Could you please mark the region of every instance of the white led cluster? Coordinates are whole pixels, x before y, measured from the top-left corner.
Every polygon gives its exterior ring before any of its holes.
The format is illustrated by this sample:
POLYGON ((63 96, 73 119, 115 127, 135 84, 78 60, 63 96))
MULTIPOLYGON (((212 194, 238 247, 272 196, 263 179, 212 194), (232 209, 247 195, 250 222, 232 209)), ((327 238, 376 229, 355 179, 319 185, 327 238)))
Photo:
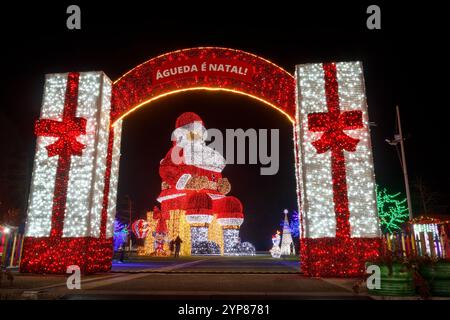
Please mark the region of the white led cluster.
MULTIPOLYGON (((51 228, 51 221, 53 202, 53 198, 58 157, 48 157, 46 146, 53 143, 58 139, 55 137, 49 137, 39 136, 37 139, 33 173, 30 194, 25 236, 30 237, 42 237, 49 236, 51 228)), ((48 74, 46 78, 44 91, 43 104, 40 118, 61 121, 64 108, 65 96, 67 81, 67 74, 48 74)))
POLYGON ((187 195, 184 193, 176 193, 178 194, 173 194, 161 197, 159 197, 158 196, 157 201, 161 203, 164 201, 172 199, 183 196, 187 195))
POLYGON ((106 237, 109 238, 113 236, 113 229, 116 212, 117 192, 119 172, 119 168, 121 152, 120 151, 121 142, 122 124, 122 120, 120 120, 115 123, 114 128, 114 135, 112 155, 111 169, 110 176, 110 185, 108 197, 107 225, 106 226, 106 237))
MULTIPOLYGON (((413 227, 415 240, 420 240, 420 235, 423 231, 425 239, 425 241, 426 251, 429 256, 431 256, 431 251, 428 232, 431 232, 433 237, 432 241, 433 241, 440 238, 438 227, 438 225, 434 223, 429 223, 431 224, 413 224, 413 227)), ((434 243, 437 247, 438 251, 442 252, 441 243, 438 241, 434 243)))
POLYGON ((291 253, 291 246, 293 246, 293 241, 290 228, 289 223, 287 216, 287 214, 285 214, 285 219, 283 224, 283 230, 280 250, 282 255, 290 255, 291 253))
POLYGON ((89 233, 89 214, 91 206, 92 189, 95 184, 94 177, 95 162, 95 157, 97 150, 96 145, 97 131, 99 127, 99 113, 101 74, 97 73, 80 73, 79 79, 78 100, 78 104, 75 116, 87 119, 86 131, 86 135, 80 136, 76 139, 85 146, 82 152, 82 156, 71 156, 70 170, 65 213, 64 220, 63 237, 86 237, 89 233))
POLYGON ((191 243, 192 245, 197 242, 201 242, 208 241, 208 227, 196 227, 192 226, 191 229, 191 243))
POLYGON ((217 220, 220 225, 223 226, 238 226, 238 228, 242 224, 244 219, 242 218, 218 218, 217 220))
POLYGON ((198 215, 186 215, 186 220, 189 224, 204 223, 211 223, 214 217, 213 215, 204 215, 200 214, 198 215))
POLYGON ((349 204, 351 232, 352 237, 360 237, 367 238, 380 236, 380 230, 376 202, 375 180, 374 173, 372 151, 369 128, 369 123, 365 93, 363 70, 360 62, 346 62, 337 64, 337 77, 339 85, 339 95, 341 112, 356 110, 362 110, 362 116, 363 128, 346 131, 348 135, 359 140, 357 147, 355 152, 344 152, 346 167, 348 196, 349 204))
POLYGON ((304 237, 311 238, 335 237, 336 223, 333 199, 333 192, 331 166, 331 153, 329 152, 318 154, 315 148, 311 143, 319 139, 322 134, 321 132, 312 132, 308 130, 308 113, 328 112, 325 94, 325 87, 324 73, 321 64, 297 65, 296 72, 298 96, 297 120, 298 118, 297 131, 298 145, 300 153, 299 159, 300 163, 298 170, 299 170, 301 197, 301 209, 303 217, 304 228, 304 237))
MULTIPOLYGON (((300 142, 298 138, 299 136, 299 130, 298 132, 299 126, 295 124, 294 123, 293 130, 293 136, 294 154, 295 164, 294 162, 295 168, 296 187, 297 203, 297 207, 299 211, 299 217, 301 217, 301 198, 300 177, 300 169, 299 167, 300 165, 298 157, 299 155, 300 142)), ((303 227, 301 223, 298 224, 299 233, 299 237, 301 240, 302 236, 302 231, 303 227)), ((298 103, 296 103, 296 116, 298 120, 298 103)), ((296 94, 296 99, 298 96, 296 92, 296 94)), ((296 91, 297 93, 297 88, 296 91)))
POLYGON ((102 74, 100 79, 101 81, 101 111, 99 115, 99 127, 100 129, 96 138, 97 151, 95 157, 95 164, 93 197, 91 211, 90 236, 99 238, 100 234, 101 220, 103 207, 103 203, 105 183, 105 178, 108 146, 110 118, 111 101, 112 85, 111 80, 102 74))
MULTIPOLYGON (((297 92, 297 115, 298 123, 296 127, 299 146, 300 162, 298 170, 300 184, 301 206, 301 213, 303 218, 305 237, 311 238, 334 237, 336 226, 333 197, 333 192, 331 166, 331 151, 318 154, 312 143, 320 138, 323 132, 312 132, 308 130, 308 113, 328 112, 326 101, 324 73, 322 64, 308 64, 296 66, 297 92)), ((375 185, 366 100, 362 68, 359 62, 336 63, 340 108, 341 112, 359 110, 363 113, 363 128, 345 131, 349 136, 360 140, 355 152, 344 151, 346 165, 347 183, 350 217, 351 237, 378 237, 380 233, 376 204, 375 185)))
POLYGON ((232 249, 236 245, 240 243, 239 230, 240 229, 223 229, 224 247, 224 254, 235 254, 232 249))

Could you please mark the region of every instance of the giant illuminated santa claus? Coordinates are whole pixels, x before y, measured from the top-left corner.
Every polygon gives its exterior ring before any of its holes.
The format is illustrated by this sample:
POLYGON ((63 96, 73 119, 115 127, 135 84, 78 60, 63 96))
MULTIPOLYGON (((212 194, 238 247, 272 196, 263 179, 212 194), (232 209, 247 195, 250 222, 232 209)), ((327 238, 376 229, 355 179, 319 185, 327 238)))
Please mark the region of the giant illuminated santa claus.
MULTIPOLYGON (((227 179, 222 177, 221 173, 226 164, 223 155, 206 145, 207 131, 201 118, 193 112, 186 112, 178 117, 172 136, 173 146, 161 161, 159 173, 162 179, 162 190, 157 199, 161 204, 161 210, 167 212, 171 210, 184 210, 187 222, 191 225, 192 242, 208 240, 207 229, 214 217, 220 216, 221 212, 217 212, 218 207, 213 204, 220 199, 220 204, 229 201, 237 201, 225 195, 230 192, 231 186, 227 179)), ((238 212, 239 218, 243 218, 242 212, 238 212)))
POLYGON ((213 200, 224 197, 230 190, 230 185, 227 179, 222 177, 221 173, 225 165, 225 160, 221 154, 206 145, 207 132, 203 122, 199 116, 192 112, 186 112, 178 117, 172 136, 173 146, 161 161, 159 173, 162 179, 162 190, 157 200, 161 203, 162 210, 183 209, 188 195, 194 192, 205 192, 213 200))

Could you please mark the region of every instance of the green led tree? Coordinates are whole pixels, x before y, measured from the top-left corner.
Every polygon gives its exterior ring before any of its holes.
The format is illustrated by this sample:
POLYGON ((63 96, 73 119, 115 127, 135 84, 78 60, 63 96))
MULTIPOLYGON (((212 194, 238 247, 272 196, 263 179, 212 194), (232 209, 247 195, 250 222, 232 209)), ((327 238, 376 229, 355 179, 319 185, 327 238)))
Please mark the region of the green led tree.
POLYGON ((407 200, 401 196, 401 193, 389 194, 386 188, 381 188, 377 185, 376 192, 377 190, 377 202, 378 214, 380 219, 381 227, 383 233, 392 233, 401 229, 402 224, 406 222, 409 216, 408 210, 406 202, 407 200))

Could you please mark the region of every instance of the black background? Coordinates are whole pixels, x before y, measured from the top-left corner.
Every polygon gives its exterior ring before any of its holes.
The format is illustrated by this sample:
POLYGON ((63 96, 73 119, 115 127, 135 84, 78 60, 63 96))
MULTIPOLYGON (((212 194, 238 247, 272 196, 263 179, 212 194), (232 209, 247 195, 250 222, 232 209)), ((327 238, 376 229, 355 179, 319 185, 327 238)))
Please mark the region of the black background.
MULTIPOLYGON (((179 49, 200 46, 219 46, 240 49, 267 58, 293 74, 295 64, 315 62, 362 60, 364 67, 370 120, 377 125, 371 128, 377 183, 393 191, 404 191, 401 169, 395 149, 383 141, 393 135, 395 127, 395 104, 400 105, 404 130, 407 135, 406 150, 411 182, 420 176, 429 190, 436 194, 429 210, 434 213, 449 213, 450 173, 448 165, 448 77, 448 35, 445 29, 445 12, 443 6, 399 1, 394 5, 375 1, 381 8, 382 30, 367 30, 366 25, 366 7, 373 2, 338 3, 268 2, 169 2, 161 3, 133 1, 115 2, 60 1, 54 4, 41 2, 37 3, 18 2, 2 4, 1 33, 1 54, 0 136, 1 156, 0 211, 12 206, 19 207, 24 218, 35 145, 33 123, 39 117, 45 73, 102 70, 113 80, 138 64, 160 54, 179 49), (81 5, 82 30, 67 30, 66 25, 68 4, 81 5)), ((125 196, 129 195, 133 201, 134 217, 145 215, 145 211, 153 207, 160 188, 157 164, 171 146, 170 135, 176 118, 182 111, 195 111, 202 117, 208 127, 223 128, 279 128, 281 141, 279 174, 275 176, 260 176, 257 165, 227 166, 223 173, 232 183, 232 194, 241 199, 244 205, 246 220, 242 228, 242 239, 254 242, 259 250, 270 247, 270 235, 278 228, 283 208, 296 209, 291 125, 282 114, 252 99, 225 93, 196 92, 179 94, 162 99, 128 116, 124 122, 119 187, 119 207, 126 207, 125 196)), ((414 215, 422 214, 417 194, 413 191, 414 215)))

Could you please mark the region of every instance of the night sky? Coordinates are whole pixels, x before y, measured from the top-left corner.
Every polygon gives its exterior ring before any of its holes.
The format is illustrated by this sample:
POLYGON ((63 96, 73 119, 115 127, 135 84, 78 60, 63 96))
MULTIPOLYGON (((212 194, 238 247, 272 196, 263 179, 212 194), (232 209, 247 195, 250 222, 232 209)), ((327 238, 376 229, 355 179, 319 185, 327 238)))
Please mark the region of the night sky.
MULTIPOLYGON (((407 136, 406 151, 411 184, 420 177, 431 195, 430 213, 450 214, 450 182, 447 104, 448 80, 441 81, 438 77, 448 74, 448 51, 445 47, 444 19, 437 8, 416 7, 409 3, 395 7, 381 3, 382 30, 366 29, 366 4, 325 4, 307 5, 276 2, 275 6, 257 2, 243 6, 242 2, 199 3, 195 5, 178 5, 174 3, 157 7, 129 1, 117 5, 110 2, 94 5, 81 1, 45 5, 41 2, 30 5, 16 4, 5 6, 0 24, 2 46, 0 50, 2 70, 0 104, 0 139, 1 151, 0 210, 10 207, 19 207, 24 218, 35 145, 33 123, 39 117, 45 73, 102 70, 113 80, 142 62, 168 51, 199 46, 218 46, 240 49, 267 58, 293 74, 295 64, 315 62, 362 60, 364 68, 370 121, 376 124, 371 130, 377 183, 393 191, 404 191, 402 172, 395 149, 383 141, 393 135, 395 127, 395 104, 401 107, 404 132, 407 136), (82 29, 66 30, 67 5, 79 3, 82 13, 82 29)), ((246 219, 241 232, 243 240, 252 242, 262 249, 269 247, 271 234, 277 229, 284 209, 296 210, 292 126, 282 114, 253 99, 228 93, 190 92, 163 98, 129 115, 124 121, 119 186, 119 206, 123 207, 126 194, 133 200, 134 217, 143 216, 154 204, 160 189, 159 162, 171 146, 170 137, 177 116, 186 110, 200 114, 208 128, 280 128, 280 170, 276 176, 259 176, 259 165, 228 165, 223 172, 232 184, 231 194, 241 199, 244 205, 246 219)), ((414 215, 422 213, 418 195, 413 189, 414 215)))

